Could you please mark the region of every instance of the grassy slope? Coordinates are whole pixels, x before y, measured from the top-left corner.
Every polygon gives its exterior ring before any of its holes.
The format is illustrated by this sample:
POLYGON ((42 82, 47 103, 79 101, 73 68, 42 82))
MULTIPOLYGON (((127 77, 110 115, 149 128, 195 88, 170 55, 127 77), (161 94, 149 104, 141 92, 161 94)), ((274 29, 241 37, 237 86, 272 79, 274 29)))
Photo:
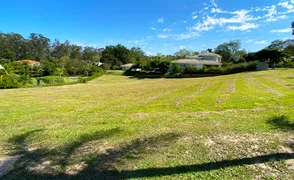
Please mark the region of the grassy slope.
POLYGON ((293 154, 280 154, 293 151, 294 142, 293 138, 294 122, 294 70, 276 70, 272 71, 237 74, 208 78, 186 79, 132 79, 118 75, 122 72, 112 72, 87 84, 81 84, 66 86, 23 89, 0 90, 0 154, 24 154, 16 170, 9 174, 6 178, 18 177, 27 178, 74 178, 95 176, 134 178, 201 178, 205 179, 212 178, 231 179, 268 177, 279 178, 289 178, 294 176, 294 170, 288 167, 288 163, 293 163, 293 154))

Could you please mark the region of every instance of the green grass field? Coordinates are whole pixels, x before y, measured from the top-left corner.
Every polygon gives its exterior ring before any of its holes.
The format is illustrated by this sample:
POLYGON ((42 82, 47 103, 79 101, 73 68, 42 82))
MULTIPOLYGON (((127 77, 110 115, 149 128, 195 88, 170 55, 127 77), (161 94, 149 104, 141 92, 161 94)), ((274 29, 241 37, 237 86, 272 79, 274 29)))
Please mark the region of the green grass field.
POLYGON ((11 179, 145 179, 293 179, 294 173, 294 70, 270 70, 261 72, 245 73, 214 77, 183 79, 138 79, 121 76, 121 72, 112 71, 101 77, 86 84, 79 84, 64 86, 21 89, 0 90, 0 156, 22 155, 14 169, 3 178, 11 179))

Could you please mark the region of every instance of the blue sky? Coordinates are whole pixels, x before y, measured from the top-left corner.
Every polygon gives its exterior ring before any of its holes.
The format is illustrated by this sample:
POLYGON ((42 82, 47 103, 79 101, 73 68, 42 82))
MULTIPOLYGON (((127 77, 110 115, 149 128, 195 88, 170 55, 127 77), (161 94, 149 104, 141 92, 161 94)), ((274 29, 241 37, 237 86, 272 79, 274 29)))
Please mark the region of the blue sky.
POLYGON ((51 39, 59 38, 61 41, 68 40, 72 43, 85 46, 103 47, 107 45, 115 45, 119 43, 129 47, 140 47, 148 54, 154 54, 158 53, 171 54, 183 48, 189 49, 195 51, 200 51, 209 48, 213 49, 218 45, 224 42, 237 39, 241 40, 242 47, 248 51, 256 51, 265 47, 272 41, 278 39, 287 39, 292 38, 291 28, 290 28, 294 13, 294 0, 268 0, 264 1, 256 0, 240 0, 236 1, 226 0, 152 0, 145 1, 139 0, 43 0, 0 0, 1 4, 0 11, 0 31, 7 33, 12 32, 19 33, 28 38, 30 32, 40 33, 51 39))

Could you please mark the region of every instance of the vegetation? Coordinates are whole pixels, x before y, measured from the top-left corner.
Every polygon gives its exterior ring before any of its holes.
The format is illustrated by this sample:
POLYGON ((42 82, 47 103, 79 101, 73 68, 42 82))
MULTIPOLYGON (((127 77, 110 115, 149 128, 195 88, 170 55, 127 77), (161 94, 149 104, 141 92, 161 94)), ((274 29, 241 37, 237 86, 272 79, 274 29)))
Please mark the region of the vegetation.
MULTIPOLYGON (((198 68, 193 66, 189 66, 184 69, 182 73, 185 74, 216 74, 221 75, 238 73, 243 72, 251 71, 255 71, 256 69, 256 62, 251 62, 247 63, 244 63, 232 64, 220 67, 206 67, 199 69, 198 68)), ((177 71, 176 72, 177 74, 177 71)))
POLYGON ((294 176, 292 169, 293 165, 294 97, 293 91, 294 73, 291 69, 243 73, 214 77, 191 79, 137 79, 120 76, 121 71, 117 72, 111 71, 105 75, 86 84, 78 84, 73 86, 53 87, 7 90, 1 90, 0 97, 0 155, 22 155, 12 171, 6 175, 3 179, 124 179, 129 178, 184 179, 290 179, 294 176))

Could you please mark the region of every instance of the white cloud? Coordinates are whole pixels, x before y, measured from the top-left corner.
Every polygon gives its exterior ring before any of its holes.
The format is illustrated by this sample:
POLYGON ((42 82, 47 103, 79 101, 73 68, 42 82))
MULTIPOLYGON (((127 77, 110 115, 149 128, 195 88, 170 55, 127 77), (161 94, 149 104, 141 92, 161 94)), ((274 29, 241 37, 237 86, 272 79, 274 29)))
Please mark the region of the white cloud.
POLYGON ((186 46, 184 45, 180 45, 180 49, 186 49, 186 46))
POLYGON ((141 39, 143 40, 129 40, 126 42, 130 44, 143 45, 147 45, 148 44, 145 39, 141 39))
POLYGON ((294 10, 294 4, 293 6, 294 2, 293 0, 291 0, 291 3, 293 4, 291 4, 287 1, 282 2, 278 3, 278 5, 283 7, 287 9, 288 9, 287 13, 293 12, 294 10))
POLYGON ((151 27, 151 29, 155 31, 156 29, 157 28, 151 27))
POLYGON ((211 2, 212 6, 217 7, 217 5, 215 1, 216 0, 211 0, 211 2))
POLYGON ((163 38, 164 39, 169 37, 169 35, 163 34, 158 34, 159 39, 160 38, 163 38))
POLYGON ((164 23, 164 18, 162 17, 158 19, 159 24, 160 23, 164 23))
POLYGON ((291 28, 287 28, 283 29, 272 30, 269 32, 276 33, 287 33, 292 32, 291 28))
POLYGON ((254 23, 245 23, 240 26, 228 26, 227 29, 230 30, 234 30, 232 31, 236 30, 247 31, 245 30, 253 29, 259 27, 259 25, 254 23))
POLYGON ((288 17, 285 15, 280 15, 282 16, 270 17, 269 18, 264 21, 266 22, 271 22, 278 21, 280 19, 285 19, 288 17))
POLYGON ((145 52, 147 56, 153 55, 153 53, 149 51, 145 52))
POLYGON ((248 43, 250 43, 254 40, 250 39, 246 41, 243 42, 248 43))
POLYGON ((183 23, 187 23, 187 21, 183 21, 183 23))
POLYGON ((196 15, 191 18, 193 19, 197 19, 199 17, 196 15))
POLYGON ((265 40, 261 40, 263 41, 257 41, 253 43, 260 45, 263 44, 265 44, 268 42, 265 40))
POLYGON ((178 40, 182 40, 187 39, 196 38, 200 36, 199 33, 195 32, 191 32, 187 33, 183 33, 178 35, 175 35, 176 39, 178 40))
POLYGON ((163 28, 163 32, 170 32, 171 30, 172 29, 165 28, 164 30, 163 28))
POLYGON ((228 11, 224 11, 219 8, 212 8, 211 11, 211 13, 230 13, 228 11))

